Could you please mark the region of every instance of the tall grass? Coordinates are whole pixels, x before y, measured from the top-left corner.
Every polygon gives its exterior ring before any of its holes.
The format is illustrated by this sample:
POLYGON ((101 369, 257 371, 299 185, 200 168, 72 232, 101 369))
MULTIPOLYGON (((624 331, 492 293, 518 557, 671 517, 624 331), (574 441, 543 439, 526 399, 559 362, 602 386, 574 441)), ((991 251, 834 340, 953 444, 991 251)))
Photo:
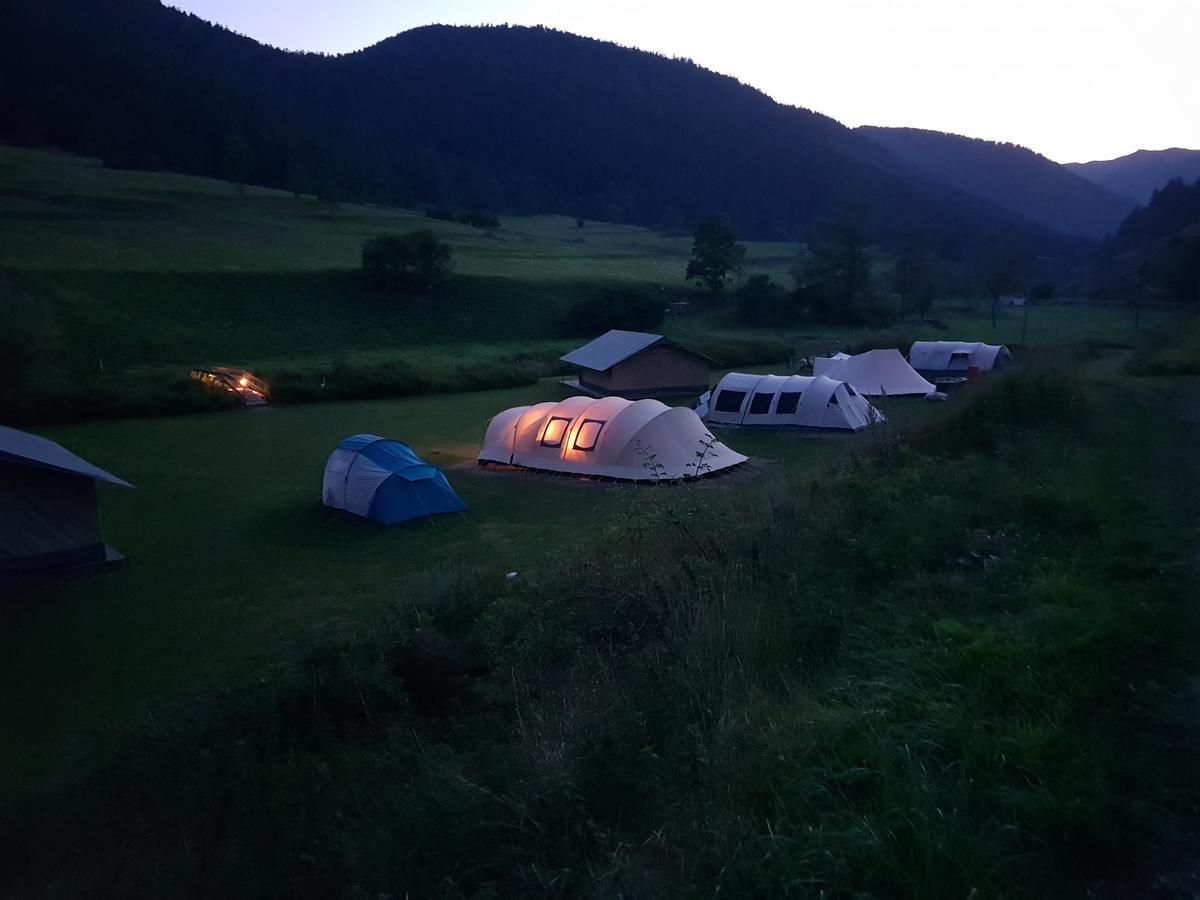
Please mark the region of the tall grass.
POLYGON ((908 438, 906 447, 853 463, 820 482, 776 475, 760 489, 726 490, 719 481, 633 491, 626 514, 560 567, 507 581, 451 569, 412 589, 368 638, 315 651, 292 674, 289 686, 218 697, 165 714, 127 764, 14 815, 4 827, 6 890, 42 896, 119 888, 126 894, 377 894, 452 897, 535 896, 1027 896, 1078 890, 1127 838, 1128 795, 1137 765, 1119 752, 1128 679, 1163 607, 1156 569, 1146 567, 1129 483, 1109 479, 1112 435, 1088 416, 1084 389, 1062 375, 1011 375, 968 398, 943 427, 908 438), (1070 415, 1050 415, 1037 406, 1066 390, 1070 415))

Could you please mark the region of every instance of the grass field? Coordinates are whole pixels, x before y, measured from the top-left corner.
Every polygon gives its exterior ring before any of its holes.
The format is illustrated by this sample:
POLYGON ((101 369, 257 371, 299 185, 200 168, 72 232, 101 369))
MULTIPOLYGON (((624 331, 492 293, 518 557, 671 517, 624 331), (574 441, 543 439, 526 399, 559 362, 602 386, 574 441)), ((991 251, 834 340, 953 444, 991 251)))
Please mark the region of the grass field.
MULTIPOLYGON (((172 699, 228 688, 288 666, 311 647, 362 633, 381 612, 403 603, 411 585, 464 566, 493 573, 542 569, 578 542, 587 540, 645 492, 639 488, 482 473, 474 464, 488 419, 504 408, 563 396, 553 380, 535 387, 403 400, 277 407, 204 416, 63 426, 43 433, 135 484, 138 491, 104 490, 106 538, 130 559, 124 570, 42 595, 8 610, 0 644, 0 679, 11 685, 28 678, 44 685, 57 702, 47 704, 42 693, 17 692, 23 739, 0 746, 0 767, 35 778, 85 760, 102 744, 140 725, 148 711, 172 699), (433 464, 449 467, 451 481, 473 511, 404 528, 383 528, 322 508, 318 491, 324 460, 339 439, 363 431, 402 438, 433 464)), ((732 434, 727 438, 737 449, 786 469, 814 467, 872 447, 868 435, 732 434)), ((888 408, 899 428, 937 412, 933 405, 905 401, 888 408)))
MULTIPOLYGON (((45 334, 67 380, 168 379, 200 362, 329 373, 397 363, 460 393, 60 425, 37 430, 138 486, 101 492, 107 539, 129 557, 124 568, 0 604, 0 713, 12 726, 0 740, 0 893, 16 896, 223 894, 470 896, 1065 896, 1104 882, 1120 897, 1150 883, 1151 851, 1189 829, 1196 793, 1180 774, 1200 739, 1200 717, 1186 702, 1197 633, 1197 519, 1195 325, 1143 310, 1143 327, 1164 339, 1139 341, 1124 309, 1057 304, 1022 312, 1005 310, 996 329, 968 302, 945 303, 931 322, 891 329, 742 329, 723 305, 668 320, 666 333, 714 353, 793 355, 932 337, 997 340, 1017 347, 1018 371, 973 384, 944 403, 884 401, 889 428, 855 435, 733 431, 720 437, 754 460, 746 469, 689 486, 639 487, 479 470, 474 462, 488 419, 503 408, 563 396, 553 377, 495 390, 462 390, 470 373, 502 372, 566 349, 557 321, 568 303, 624 280, 679 293, 689 241, 629 228, 555 218, 506 219, 494 235, 393 210, 344 206, 328 216, 310 200, 174 175, 105 171, 87 160, 0 148, 0 263, 51 325, 45 334), (364 430, 403 440, 445 471, 471 512, 388 529, 322 508, 318 492, 324 459, 339 439, 364 430), (364 288, 353 271, 363 236, 431 226, 456 245, 455 301, 399 304, 364 288)), ((795 247, 751 245, 751 268, 785 278, 795 247)))
MULTIPOLYGON (((300 373, 316 384, 342 370, 403 363, 442 385, 474 386, 529 381, 522 359, 535 358, 543 370, 576 341, 562 337, 562 320, 567 308, 614 285, 633 282, 661 292, 664 299, 701 299, 682 279, 691 240, 630 227, 588 222, 582 230, 566 217, 505 218, 499 230, 487 232, 391 209, 345 206, 326 216, 313 200, 256 188, 241 196, 227 183, 176 175, 106 170, 90 160, 0 147, 0 266, 15 284, 0 315, 5 328, 28 328, 49 371, 31 376, 29 420, 62 420, 111 407, 115 414, 181 408, 170 393, 192 367, 217 364, 243 365, 267 374, 300 373), (393 297, 366 286, 357 274, 359 246, 368 235, 431 227, 452 244, 458 275, 438 298, 393 297), (39 380, 52 382, 47 404, 37 397, 39 380), (61 411, 54 408, 55 393, 69 398, 61 411)), ((668 319, 663 330, 732 365, 822 352, 835 343, 888 343, 949 336, 1019 343, 1024 329, 1019 311, 1005 310, 998 329, 958 301, 935 311, 942 324, 916 323, 894 332, 798 327, 754 331, 740 327, 727 304, 696 303, 697 313, 668 319)), ((1126 310, 1051 305, 1033 312, 1026 341, 1032 345, 1089 339, 1128 342, 1132 325, 1126 310)), ((745 276, 765 272, 786 284, 796 245, 749 243, 745 276)), ((1147 310, 1142 327, 1152 331, 1164 316, 1147 310)))

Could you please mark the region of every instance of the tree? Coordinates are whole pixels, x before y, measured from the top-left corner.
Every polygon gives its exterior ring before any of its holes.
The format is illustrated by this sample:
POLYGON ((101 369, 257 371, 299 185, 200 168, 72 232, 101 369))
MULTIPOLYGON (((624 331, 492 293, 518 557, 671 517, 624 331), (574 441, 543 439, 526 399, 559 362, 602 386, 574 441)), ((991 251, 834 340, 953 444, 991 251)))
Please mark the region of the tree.
POLYGON ((912 307, 916 308, 920 316, 924 317, 932 304, 935 287, 934 262, 925 240, 921 236, 913 235, 906 241, 902 253, 897 259, 892 275, 892 288, 900 297, 899 319, 903 320, 907 309, 912 307))
POLYGON ((863 233, 851 219, 842 219, 824 226, 792 271, 798 291, 809 298, 813 313, 825 322, 852 324, 863 321, 870 287, 871 258, 863 233))
POLYGON ((793 322, 798 317, 799 309, 796 296, 788 294, 781 285, 774 282, 766 274, 755 274, 738 290, 737 300, 738 317, 747 324, 761 326, 783 325, 793 322))
POLYGON ((994 329, 997 323, 997 312, 1000 296, 1006 291, 1011 290, 1015 280, 1015 268, 1012 259, 1007 256, 997 256, 992 260, 985 277, 985 288, 991 299, 991 324, 994 329))
POLYGON ((685 280, 695 280, 714 293, 719 293, 724 287, 730 272, 740 272, 746 250, 745 246, 737 242, 735 233, 719 217, 709 216, 700 223, 695 233, 692 254, 686 269, 685 280))
POLYGON ((568 311, 563 324, 563 335, 570 337, 593 337, 612 329, 639 331, 650 331, 661 325, 664 318, 664 302, 662 297, 642 287, 629 286, 605 290, 595 295, 576 302, 568 311))
POLYGON ((376 284, 392 288, 417 287, 431 295, 450 273, 452 252, 450 246, 440 241, 433 231, 421 230, 402 235, 379 235, 364 241, 361 251, 361 269, 376 284))
POLYGON ((245 183, 255 171, 255 160, 253 152, 245 141, 235 135, 227 135, 221 142, 218 153, 218 163, 222 178, 235 184, 239 193, 245 193, 245 183))

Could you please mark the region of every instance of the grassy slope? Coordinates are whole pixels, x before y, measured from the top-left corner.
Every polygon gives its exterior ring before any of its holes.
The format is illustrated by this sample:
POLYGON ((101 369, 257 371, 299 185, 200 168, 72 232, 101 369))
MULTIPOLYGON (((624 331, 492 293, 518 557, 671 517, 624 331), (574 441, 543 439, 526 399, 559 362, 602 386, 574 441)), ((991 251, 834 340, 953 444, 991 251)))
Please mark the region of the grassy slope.
MULTIPOLYGON (((403 603, 411 583, 421 584, 442 568, 479 567, 492 573, 543 567, 603 524, 639 489, 484 474, 472 466, 488 419, 502 408, 563 396, 551 381, 537 387, 401 400, 279 407, 211 416, 136 420, 59 427, 42 432, 137 485, 137 492, 104 490, 105 535, 130 561, 117 573, 43 593, 35 601, 5 610, 0 637, 0 684, 32 679, 43 690, 13 693, 6 705, 24 724, 20 734, 0 744, 0 768, 21 779, 66 770, 141 724, 148 709, 172 700, 246 683, 292 661, 310 646, 367 630, 380 612, 403 603), (318 484, 325 458, 338 439, 362 430, 399 437, 436 465, 451 466, 451 480, 472 513, 402 528, 383 529, 321 508, 318 484)), ((870 443, 863 435, 732 435, 734 447, 787 468, 810 467, 870 443)), ((914 402, 892 411, 899 422, 931 416, 935 407, 914 402)))
MULTIPOLYGON (((582 230, 565 217, 506 218, 494 234, 393 209, 345 206, 329 217, 311 200, 257 188, 239 197, 227 183, 170 174, 108 171, 85 159, 0 147, 0 268, 18 272, 33 294, 50 297, 64 366, 74 377, 98 380, 101 357, 108 373, 149 372, 171 379, 204 362, 330 370, 335 360, 366 364, 399 356, 436 372, 520 352, 560 352, 574 342, 559 337, 559 320, 566 306, 607 283, 636 282, 660 287, 665 297, 688 296, 682 277, 691 241, 625 226, 589 223, 582 230), (354 276, 361 240, 378 232, 432 227, 453 245, 459 278, 438 301, 397 301, 364 287, 354 276)), ((665 331, 703 346, 731 337, 789 343, 801 354, 822 350, 834 340, 860 341, 867 333, 801 328, 751 332, 737 329, 729 313, 720 310, 668 321, 665 331)), ((1033 343, 1127 332, 1123 312, 1051 308, 1035 312, 1028 340, 1033 343)), ((1020 336, 1019 317, 1009 311, 995 334, 977 315, 940 311, 954 336, 1012 341, 1020 336)), ((785 283, 796 251, 794 245, 749 243, 746 274, 764 272, 785 283)), ((951 333, 916 325, 902 337, 939 337, 951 333)))
MULTIPOLYGON (((923 897, 1071 894, 1101 875, 1135 890, 1142 883, 1137 852, 1187 801, 1175 796, 1166 745, 1137 735, 1165 721, 1153 698, 1172 695, 1196 634, 1194 532, 1200 485, 1190 458, 1195 429, 1176 416, 1178 398, 1197 399, 1194 379, 1165 392, 1100 365, 1088 403, 1069 374, 1011 375, 997 391, 936 408, 946 421, 908 434, 909 452, 885 448, 875 461, 846 466, 843 441, 787 464, 733 492, 713 484, 675 491, 605 492, 607 514, 591 509, 580 555, 535 560, 514 588, 459 573, 415 579, 396 591, 377 577, 306 644, 321 652, 297 669, 301 648, 263 648, 280 666, 265 686, 171 709, 147 705, 150 742, 125 766, 22 817, 8 871, 39 894, 116 883, 135 894, 246 889, 320 895, 349 885, 401 895, 661 895, 808 896, 820 892, 923 897), (447 634, 492 666, 473 686, 446 680, 450 718, 425 716, 404 697, 390 667, 417 627, 447 634), (837 475, 811 482, 822 457, 837 475)), ((375 555, 350 528, 320 538, 299 504, 260 526, 286 538, 288 567, 354 588, 353 562, 373 566, 375 555), (338 550, 313 573, 303 556, 324 557, 326 541, 338 550)), ((200 638, 254 646, 264 635, 237 633, 260 614, 226 599, 200 638)), ((167 639, 171 669, 205 651, 169 624, 141 644, 167 639)), ((202 622, 206 610, 186 611, 188 587, 172 587, 186 601, 161 613, 202 622)), ((312 613, 299 578, 289 584, 299 619, 312 613)), ((422 538, 408 531, 367 535, 372 544, 422 538)), ((511 497, 504 528, 527 526, 511 497)), ((552 482, 574 501, 591 488, 552 482)))

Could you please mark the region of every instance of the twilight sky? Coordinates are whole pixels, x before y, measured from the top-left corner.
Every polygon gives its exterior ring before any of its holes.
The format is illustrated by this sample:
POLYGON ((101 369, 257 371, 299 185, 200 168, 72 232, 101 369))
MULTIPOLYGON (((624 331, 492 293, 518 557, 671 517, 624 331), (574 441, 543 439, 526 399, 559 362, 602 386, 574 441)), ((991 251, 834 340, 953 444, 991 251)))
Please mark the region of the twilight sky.
POLYGON ((277 47, 338 53, 359 49, 404 30, 427 24, 539 24, 674 56, 682 56, 759 88, 780 102, 813 108, 848 124, 907 125, 1023 144, 1061 162, 1111 158, 1141 148, 1200 147, 1200 0, 736 0, 441 0, 165 0, 170 4, 277 47))

